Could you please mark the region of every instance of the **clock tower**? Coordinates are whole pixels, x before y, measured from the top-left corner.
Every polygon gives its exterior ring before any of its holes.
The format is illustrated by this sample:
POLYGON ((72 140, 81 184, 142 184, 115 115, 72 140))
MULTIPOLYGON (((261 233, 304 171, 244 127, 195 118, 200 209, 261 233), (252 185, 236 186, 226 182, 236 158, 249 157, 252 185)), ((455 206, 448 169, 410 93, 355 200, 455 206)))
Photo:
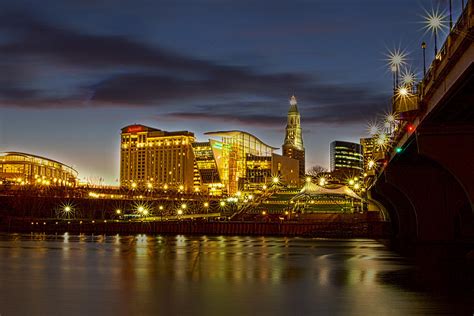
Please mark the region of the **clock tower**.
POLYGON ((284 143, 282 146, 283 156, 295 159, 299 161, 299 175, 302 180, 305 175, 305 150, 303 145, 302 132, 300 120, 300 115, 297 106, 297 98, 293 95, 290 99, 290 107, 288 113, 286 132, 284 143))

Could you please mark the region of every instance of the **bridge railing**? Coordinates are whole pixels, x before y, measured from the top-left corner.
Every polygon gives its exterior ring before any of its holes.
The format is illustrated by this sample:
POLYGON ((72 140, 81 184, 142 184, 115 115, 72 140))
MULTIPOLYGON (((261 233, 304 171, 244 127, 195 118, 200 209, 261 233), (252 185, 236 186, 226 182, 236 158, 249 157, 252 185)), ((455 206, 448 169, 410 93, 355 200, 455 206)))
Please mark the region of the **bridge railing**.
POLYGON ((474 1, 470 0, 465 7, 446 39, 421 82, 422 90, 421 88, 420 100, 429 99, 433 92, 440 84, 438 78, 443 76, 448 70, 451 59, 455 53, 466 41, 473 41, 472 29, 474 25, 474 1))

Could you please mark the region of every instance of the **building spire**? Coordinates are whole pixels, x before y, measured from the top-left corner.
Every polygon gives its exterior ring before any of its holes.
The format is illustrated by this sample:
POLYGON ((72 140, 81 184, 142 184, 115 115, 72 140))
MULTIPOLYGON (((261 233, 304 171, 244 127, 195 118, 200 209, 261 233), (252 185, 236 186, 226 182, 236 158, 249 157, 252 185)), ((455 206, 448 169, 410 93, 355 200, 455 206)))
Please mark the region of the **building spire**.
POLYGON ((290 99, 290 104, 289 113, 292 112, 296 112, 297 114, 298 110, 297 105, 297 100, 295 95, 293 94, 290 99))
POLYGON ((288 113, 287 120, 286 133, 284 143, 282 147, 283 151, 283 155, 292 158, 299 160, 300 172, 301 179, 303 178, 305 173, 305 151, 303 143, 301 123, 300 122, 300 114, 297 107, 297 100, 294 94, 290 98, 290 107, 288 113))

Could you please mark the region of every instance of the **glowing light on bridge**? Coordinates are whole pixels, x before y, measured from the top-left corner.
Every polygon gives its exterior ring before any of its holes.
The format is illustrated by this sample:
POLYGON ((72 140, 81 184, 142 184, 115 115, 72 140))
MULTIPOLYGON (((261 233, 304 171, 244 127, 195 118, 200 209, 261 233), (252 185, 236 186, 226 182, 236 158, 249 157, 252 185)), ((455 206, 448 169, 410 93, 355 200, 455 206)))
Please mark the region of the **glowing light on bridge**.
POLYGON ((399 114, 396 112, 387 112, 385 115, 385 121, 391 123, 396 123, 397 120, 399 120, 399 114))
POLYGON ((400 71, 401 67, 406 65, 406 62, 408 54, 406 51, 399 48, 393 50, 388 52, 386 55, 389 68, 393 71, 400 71))
POLYGON ((385 150, 389 145, 389 139, 388 135, 384 133, 381 133, 377 136, 376 141, 376 147, 379 149, 385 150))
POLYGON ((436 32, 447 28, 447 17, 445 13, 445 12, 440 11, 438 7, 436 10, 432 8, 431 11, 429 11, 425 10, 425 15, 423 16, 425 25, 424 27, 427 31, 436 32))
POLYGON ((397 112, 393 111, 388 111, 390 112, 386 112, 384 116, 384 126, 385 130, 384 130, 387 134, 391 134, 395 132, 397 128, 399 118, 399 114, 397 112))
POLYGON ((368 125, 368 131, 370 136, 374 136, 379 134, 381 130, 381 128, 377 122, 370 122, 368 125))
POLYGON ((415 72, 409 69, 404 69, 404 71, 402 71, 401 76, 402 84, 406 86, 412 86, 416 81, 417 80, 415 72))
POLYGON ((369 159, 367 163, 368 169, 370 170, 375 167, 376 164, 374 160, 373 159, 369 159))
POLYGON ((436 10, 432 9, 431 12, 425 10, 424 22, 425 26, 426 32, 430 32, 433 34, 435 47, 434 46, 435 54, 436 58, 438 53, 437 41, 437 37, 439 32, 447 28, 447 21, 445 12, 440 12, 438 7, 436 10))

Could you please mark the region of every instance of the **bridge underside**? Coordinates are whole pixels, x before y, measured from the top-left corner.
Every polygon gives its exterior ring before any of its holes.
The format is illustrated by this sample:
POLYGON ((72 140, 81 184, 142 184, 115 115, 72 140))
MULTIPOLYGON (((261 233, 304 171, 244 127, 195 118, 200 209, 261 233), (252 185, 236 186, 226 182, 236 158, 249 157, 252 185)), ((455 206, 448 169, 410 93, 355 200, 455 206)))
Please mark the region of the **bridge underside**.
POLYGON ((450 89, 441 101, 422 121, 403 147, 402 152, 393 157, 380 176, 371 191, 372 197, 384 205, 390 215, 395 239, 406 246, 422 243, 470 242, 474 241, 474 63, 466 71, 460 83, 450 89))

